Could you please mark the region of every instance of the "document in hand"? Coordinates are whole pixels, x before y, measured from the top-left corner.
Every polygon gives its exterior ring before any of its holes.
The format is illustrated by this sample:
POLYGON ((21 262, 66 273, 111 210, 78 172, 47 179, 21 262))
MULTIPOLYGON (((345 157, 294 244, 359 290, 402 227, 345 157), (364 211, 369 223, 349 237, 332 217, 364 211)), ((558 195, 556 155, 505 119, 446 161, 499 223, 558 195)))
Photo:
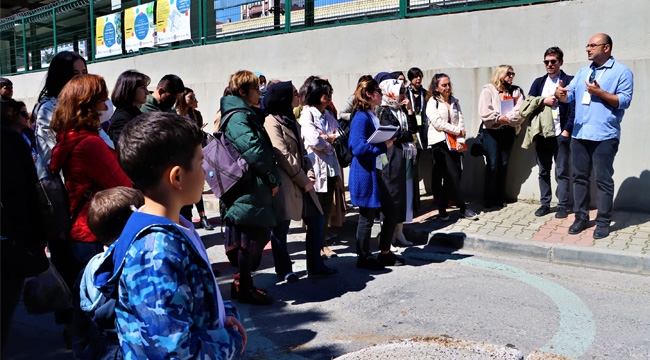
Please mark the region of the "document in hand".
POLYGON ((503 99, 505 100, 501 100, 501 105, 500 103, 501 109, 501 114, 504 115, 508 114, 509 112, 513 110, 516 103, 516 99, 511 97, 507 97, 503 99))
POLYGON ((395 136, 399 128, 396 126, 385 125, 381 125, 368 139, 368 143, 373 144, 381 143, 391 139, 395 136))

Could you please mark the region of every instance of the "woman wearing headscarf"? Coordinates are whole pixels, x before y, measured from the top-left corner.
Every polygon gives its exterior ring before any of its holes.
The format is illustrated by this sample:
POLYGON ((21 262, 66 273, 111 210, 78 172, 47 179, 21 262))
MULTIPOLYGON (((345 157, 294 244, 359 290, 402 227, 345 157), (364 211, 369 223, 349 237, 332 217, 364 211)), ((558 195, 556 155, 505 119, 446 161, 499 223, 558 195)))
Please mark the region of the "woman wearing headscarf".
POLYGON ((382 103, 378 110, 378 115, 381 125, 389 125, 398 127, 397 137, 392 147, 382 157, 382 175, 380 183, 382 187, 382 202, 391 202, 394 206, 395 219, 391 219, 392 215, 384 212, 384 221, 395 221, 395 227, 393 236, 394 240, 405 246, 413 244, 406 240, 402 231, 403 223, 412 221, 419 197, 416 161, 417 151, 414 141, 414 135, 418 130, 416 117, 405 94, 406 90, 402 80, 388 79, 381 82, 379 86, 382 91, 382 103))
POLYGON ((276 216, 278 221, 276 226, 272 228, 271 239, 276 274, 281 278, 289 282, 298 281, 298 276, 292 271, 292 264, 287 248, 287 236, 291 220, 303 220, 307 227, 306 238, 306 257, 308 277, 336 275, 339 271, 326 267, 320 255, 323 239, 324 216, 313 186, 315 179, 311 164, 305 153, 300 124, 298 124, 293 113, 293 108, 299 104, 299 94, 290 81, 286 82, 271 83, 268 87, 264 100, 265 108, 269 114, 266 118, 264 126, 273 144, 274 152, 281 183, 278 193, 274 196, 273 201, 276 216))
POLYGON ((524 94, 521 88, 513 84, 515 73, 511 65, 500 65, 495 70, 490 82, 482 87, 478 105, 479 115, 482 122, 483 142, 486 153, 486 168, 484 194, 484 208, 502 207, 506 205, 506 196, 505 192, 507 179, 507 169, 515 136, 519 133, 523 119, 519 112, 524 99, 524 94))

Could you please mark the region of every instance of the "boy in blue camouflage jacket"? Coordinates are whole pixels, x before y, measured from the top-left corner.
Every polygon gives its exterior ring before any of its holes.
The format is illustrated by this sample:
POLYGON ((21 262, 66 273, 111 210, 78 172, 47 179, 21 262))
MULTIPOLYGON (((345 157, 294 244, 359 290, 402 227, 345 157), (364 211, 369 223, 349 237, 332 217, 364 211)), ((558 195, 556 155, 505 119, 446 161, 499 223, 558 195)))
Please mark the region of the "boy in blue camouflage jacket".
POLYGON ((95 273, 94 284, 107 297, 117 299, 115 324, 124 359, 232 359, 241 354, 246 342, 246 334, 235 308, 228 302, 223 301, 211 268, 206 250, 190 221, 179 215, 181 207, 198 201, 202 193, 205 176, 202 166, 201 133, 194 123, 175 114, 154 112, 140 115, 125 126, 118 142, 118 159, 122 168, 145 197, 145 205, 131 216, 118 240, 107 250, 103 260, 95 273))

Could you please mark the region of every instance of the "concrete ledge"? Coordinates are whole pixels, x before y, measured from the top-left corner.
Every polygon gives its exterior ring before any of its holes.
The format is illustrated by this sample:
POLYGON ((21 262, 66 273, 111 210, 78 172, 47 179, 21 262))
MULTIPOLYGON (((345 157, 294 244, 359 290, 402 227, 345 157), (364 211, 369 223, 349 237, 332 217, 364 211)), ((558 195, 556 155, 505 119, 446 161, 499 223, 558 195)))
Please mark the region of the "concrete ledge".
POLYGON ((519 256, 549 262, 567 265, 586 267, 605 270, 646 275, 650 275, 650 257, 644 255, 630 254, 621 251, 557 244, 540 243, 531 241, 521 241, 505 239, 497 239, 459 233, 433 232, 429 233, 427 245, 450 249, 493 253, 502 255, 519 256))

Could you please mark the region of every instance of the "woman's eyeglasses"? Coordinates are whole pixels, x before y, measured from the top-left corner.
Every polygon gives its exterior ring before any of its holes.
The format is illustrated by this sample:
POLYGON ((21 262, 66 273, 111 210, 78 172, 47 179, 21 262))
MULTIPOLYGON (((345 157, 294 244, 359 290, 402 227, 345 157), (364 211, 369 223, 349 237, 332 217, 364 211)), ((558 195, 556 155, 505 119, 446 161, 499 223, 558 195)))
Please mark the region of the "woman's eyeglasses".
POLYGON ((188 99, 193 100, 191 101, 196 101, 196 97, 194 95, 190 95, 189 97, 188 95, 188 99))
POLYGON ((515 72, 509 71, 506 73, 506 76, 510 77, 509 76, 515 77, 513 76, 515 76, 515 72))
POLYGON ((451 87, 452 85, 452 83, 443 83, 445 84, 440 84, 440 86, 444 88, 451 87))
POLYGON ((550 65, 549 64, 555 65, 557 62, 557 60, 553 59, 551 60, 545 60, 542 62, 546 65, 550 65))

